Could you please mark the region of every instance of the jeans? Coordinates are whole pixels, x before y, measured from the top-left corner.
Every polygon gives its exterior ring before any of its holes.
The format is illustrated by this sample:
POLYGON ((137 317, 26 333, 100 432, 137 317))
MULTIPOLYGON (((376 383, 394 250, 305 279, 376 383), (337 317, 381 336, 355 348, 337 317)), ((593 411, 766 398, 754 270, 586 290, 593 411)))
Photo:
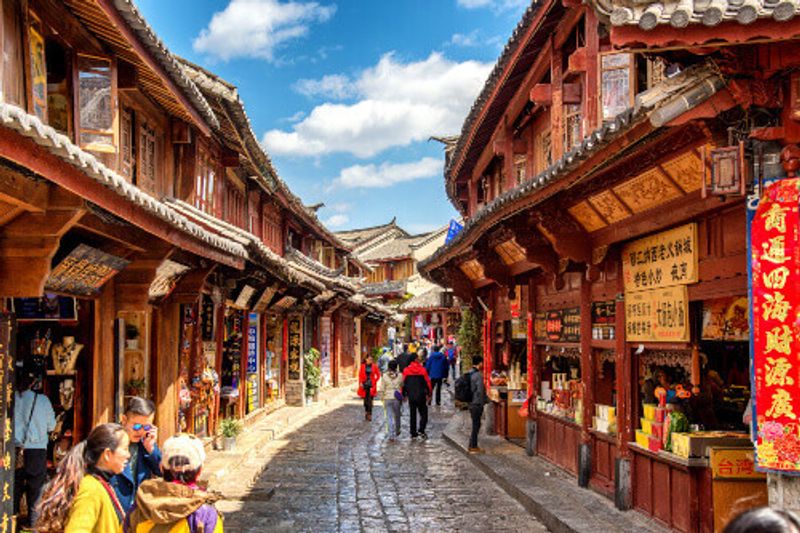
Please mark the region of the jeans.
POLYGON ((450 367, 452 379, 455 380, 456 378, 456 368, 457 366, 454 361, 453 363, 450 363, 450 367))
POLYGON ((432 388, 434 393, 436 405, 441 405, 441 391, 443 380, 443 378, 437 378, 435 379, 431 379, 432 388))
POLYGON ((370 394, 369 390, 365 390, 364 403, 365 414, 366 413, 370 415, 372 414, 373 404, 373 398, 370 394))
POLYGON ((17 513, 19 511, 20 503, 23 492, 26 494, 26 498, 28 510, 28 515, 31 525, 35 522, 36 517, 34 512, 34 508, 41 494, 42 489, 47 480, 47 470, 46 466, 47 454, 46 449, 25 449, 23 453, 24 455, 24 467, 15 471, 14 509, 17 513))
POLYGON ((425 433, 428 419, 428 407, 425 399, 420 402, 413 402, 409 401, 410 413, 410 433, 412 437, 416 437, 420 433, 425 433), (420 416, 420 421, 419 428, 417 428, 417 415, 418 411, 420 416))
POLYGON ((400 432, 400 424, 401 402, 396 399, 387 399, 383 401, 387 433, 390 439, 394 439, 400 432))
POLYGON ((478 448, 478 436, 481 425, 481 419, 483 411, 483 405, 470 404, 469 408, 472 422, 472 427, 469 445, 470 448, 478 448))

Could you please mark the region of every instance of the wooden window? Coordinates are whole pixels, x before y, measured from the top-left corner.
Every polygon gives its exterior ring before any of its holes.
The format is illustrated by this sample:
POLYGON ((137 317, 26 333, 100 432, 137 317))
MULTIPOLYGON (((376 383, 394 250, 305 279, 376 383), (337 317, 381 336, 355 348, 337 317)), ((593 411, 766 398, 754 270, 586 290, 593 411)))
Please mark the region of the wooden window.
POLYGON ((30 13, 30 25, 28 29, 29 49, 30 81, 30 89, 31 93, 30 108, 31 113, 35 115, 44 122, 47 122, 47 78, 46 55, 45 41, 41 25, 41 21, 32 13, 30 13))
POLYGON ((114 131, 115 111, 115 74, 111 60, 97 57, 78 55, 78 97, 79 103, 78 126, 80 146, 88 150, 111 153, 116 152, 114 131))
POLYGON ((280 255, 283 255, 283 251, 282 230, 281 232, 282 223, 280 214, 276 207, 267 203, 262 209, 262 240, 271 250, 280 255))
POLYGON ((517 185, 522 183, 526 179, 527 165, 526 156, 518 154, 514 156, 514 164, 515 180, 517 185))
POLYGON ((601 55, 601 119, 606 122, 611 120, 631 106, 633 102, 634 81, 634 62, 630 53, 613 53, 601 55))
POLYGON ((245 199, 244 195, 234 183, 225 181, 223 185, 224 189, 223 219, 237 227, 244 228, 245 222, 245 199))
POLYGON ((45 46, 46 67, 47 75, 47 123, 60 132, 71 137, 73 133, 72 120, 71 67, 70 54, 66 48, 54 38, 47 38, 45 46))
POLYGON ((156 130, 151 125, 144 121, 140 121, 138 132, 136 178, 136 184, 142 189, 151 193, 156 193, 157 173, 158 164, 157 159, 158 155, 156 130))
POLYGON ((134 117, 133 112, 129 109, 123 109, 120 118, 120 165, 119 163, 120 174, 129 182, 133 183, 134 167, 134 117))
POLYGON ((217 175, 212 162, 207 151, 199 146, 196 167, 195 189, 194 196, 195 200, 194 203, 196 207, 211 215, 218 216, 218 206, 216 184, 217 175))
POLYGON ((564 104, 564 151, 567 152, 582 141, 583 133, 583 125, 582 108, 581 104, 564 104))

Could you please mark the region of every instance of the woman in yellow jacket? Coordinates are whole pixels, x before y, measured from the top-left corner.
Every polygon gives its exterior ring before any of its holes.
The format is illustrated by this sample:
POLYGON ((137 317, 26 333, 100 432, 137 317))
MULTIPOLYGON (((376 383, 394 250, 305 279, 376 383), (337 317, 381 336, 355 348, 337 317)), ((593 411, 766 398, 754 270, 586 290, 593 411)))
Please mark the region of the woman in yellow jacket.
POLYGON ((40 533, 119 533, 126 514, 108 480, 112 475, 121 473, 130 457, 128 436, 123 426, 116 424, 101 424, 93 429, 86 441, 77 446, 60 464, 55 477, 45 489, 39 503, 40 515, 34 530, 40 533))

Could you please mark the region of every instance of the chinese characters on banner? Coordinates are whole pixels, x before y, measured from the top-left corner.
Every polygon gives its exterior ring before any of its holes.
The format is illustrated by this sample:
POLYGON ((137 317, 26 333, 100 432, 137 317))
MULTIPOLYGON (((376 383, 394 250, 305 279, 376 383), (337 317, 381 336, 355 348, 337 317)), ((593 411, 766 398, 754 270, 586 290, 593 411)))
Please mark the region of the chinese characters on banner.
POLYGON ((800 302, 800 276, 797 271, 800 260, 800 245, 798 233, 798 187, 800 179, 784 179, 769 187, 762 198, 751 225, 752 306, 753 320, 751 331, 753 348, 754 390, 756 417, 756 460, 759 468, 776 471, 800 471, 800 375, 798 368, 797 356, 800 351, 800 329, 796 311, 800 302))
POLYGON ((301 319, 298 317, 292 317, 288 322, 288 380, 298 380, 302 379, 302 334, 301 319))
POLYGON ((537 341, 544 342, 558 342, 575 343, 580 342, 580 308, 577 307, 536 313, 535 320, 534 329, 537 341))
POLYGON ((668 288, 626 293, 625 307, 626 337, 628 341, 681 342, 688 342, 690 338, 688 300, 688 291, 686 285, 668 288))
POLYGON ((690 342, 690 335, 687 285, 698 281, 697 224, 691 223, 627 244, 622 251, 623 272, 626 312, 626 337, 627 341, 652 342, 690 342))
POLYGON ((2 445, 0 452, 0 532, 12 531, 13 503, 13 488, 15 465, 15 453, 12 431, 14 367, 13 361, 14 357, 12 332, 14 328, 14 316, 3 311, 0 315, 0 423, 4 429, 2 445))

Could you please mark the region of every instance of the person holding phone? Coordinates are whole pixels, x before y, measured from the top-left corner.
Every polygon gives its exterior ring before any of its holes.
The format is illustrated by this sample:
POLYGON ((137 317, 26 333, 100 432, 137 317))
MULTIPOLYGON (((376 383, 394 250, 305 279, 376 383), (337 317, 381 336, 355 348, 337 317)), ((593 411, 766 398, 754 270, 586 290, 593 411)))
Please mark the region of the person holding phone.
POLYGON ((158 429, 153 423, 155 412, 155 406, 152 401, 139 397, 132 397, 127 404, 125 413, 122 417, 121 422, 127 433, 130 440, 129 448, 130 458, 122 472, 113 476, 109 482, 115 491, 122 506, 126 513, 133 506, 136 492, 143 481, 153 477, 162 475, 160 464, 163 456, 157 445, 157 433, 158 429))

